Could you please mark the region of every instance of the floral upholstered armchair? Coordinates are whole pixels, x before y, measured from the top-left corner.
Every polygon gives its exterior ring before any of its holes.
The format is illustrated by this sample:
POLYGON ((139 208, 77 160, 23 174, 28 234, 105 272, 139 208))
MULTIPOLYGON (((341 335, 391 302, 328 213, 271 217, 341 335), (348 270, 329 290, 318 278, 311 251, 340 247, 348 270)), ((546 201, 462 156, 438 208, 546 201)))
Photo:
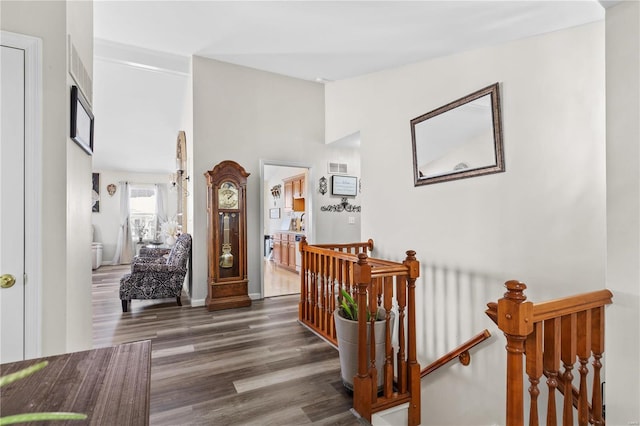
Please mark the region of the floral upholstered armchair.
MULTIPOLYGON (((167 255, 171 252, 171 248, 151 247, 141 247, 138 258, 155 258, 161 257, 167 255)), ((140 261, 141 259, 134 259, 134 261, 140 261)), ((146 259, 141 260, 146 262, 146 259)))
POLYGON ((123 312, 127 312, 128 304, 132 299, 158 299, 175 297, 178 305, 181 306, 181 293, 187 270, 187 265, 191 249, 192 241, 190 234, 182 234, 178 238, 168 257, 148 258, 135 258, 131 268, 131 273, 124 275, 120 282, 120 296, 123 312))

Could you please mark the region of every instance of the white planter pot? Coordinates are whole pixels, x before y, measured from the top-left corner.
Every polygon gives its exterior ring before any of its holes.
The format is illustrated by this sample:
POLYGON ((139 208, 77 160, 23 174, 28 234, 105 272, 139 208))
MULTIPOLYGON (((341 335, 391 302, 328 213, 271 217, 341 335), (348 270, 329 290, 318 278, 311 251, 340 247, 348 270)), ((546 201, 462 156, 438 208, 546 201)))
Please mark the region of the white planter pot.
MULTIPOLYGON (((338 310, 333 313, 336 329, 341 369, 341 375, 344 386, 353 392, 353 378, 357 375, 358 367, 357 343, 358 339, 358 322, 346 319, 339 315, 338 310)), ((382 389, 384 376, 382 370, 385 359, 385 330, 386 321, 380 320, 375 322, 376 367, 378 375, 377 386, 379 391, 382 389)), ((395 322, 395 315, 392 311, 390 322, 392 333, 395 322)), ((385 313, 384 309, 380 308, 377 318, 385 318, 385 313)), ((370 327, 367 325, 367 346, 369 345, 370 337, 370 327)), ((367 349, 367 366, 370 362, 369 352, 367 349)))

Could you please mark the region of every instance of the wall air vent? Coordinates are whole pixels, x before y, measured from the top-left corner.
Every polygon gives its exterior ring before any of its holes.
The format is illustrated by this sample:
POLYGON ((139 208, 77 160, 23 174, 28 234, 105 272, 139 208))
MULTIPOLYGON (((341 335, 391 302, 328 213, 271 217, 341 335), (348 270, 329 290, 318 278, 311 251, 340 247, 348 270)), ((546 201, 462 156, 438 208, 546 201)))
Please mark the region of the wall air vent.
POLYGON ((344 174, 348 173, 347 168, 347 163, 339 163, 329 162, 328 165, 328 173, 333 174, 344 174))
POLYGON ((81 59, 75 46, 71 40, 71 35, 68 36, 69 68, 69 72, 72 77, 90 104, 92 104, 92 80, 84 64, 81 59))

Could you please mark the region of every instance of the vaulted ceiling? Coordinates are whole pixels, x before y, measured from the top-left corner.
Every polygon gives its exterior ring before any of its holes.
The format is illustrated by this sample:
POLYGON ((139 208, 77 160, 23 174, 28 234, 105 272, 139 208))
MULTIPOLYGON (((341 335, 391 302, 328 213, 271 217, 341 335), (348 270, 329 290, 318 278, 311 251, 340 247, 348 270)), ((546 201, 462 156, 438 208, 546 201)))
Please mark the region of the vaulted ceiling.
MULTIPOLYGON (((182 68, 192 55, 196 55, 307 80, 323 82, 344 79, 446 55, 503 43, 604 19, 604 8, 596 0, 552 1, 153 1, 109 1, 95 0, 94 5, 94 34, 97 46, 121 46, 147 57, 154 56, 182 68)), ((135 64, 136 60, 110 62, 109 49, 97 48, 94 69, 94 98, 97 115, 97 144, 94 167, 163 171, 173 169, 174 146, 181 117, 176 117, 183 108, 185 86, 188 82, 188 71, 178 70, 167 76, 155 76, 139 67, 126 70, 122 65, 135 64), (167 89, 157 93, 162 84, 167 89)))

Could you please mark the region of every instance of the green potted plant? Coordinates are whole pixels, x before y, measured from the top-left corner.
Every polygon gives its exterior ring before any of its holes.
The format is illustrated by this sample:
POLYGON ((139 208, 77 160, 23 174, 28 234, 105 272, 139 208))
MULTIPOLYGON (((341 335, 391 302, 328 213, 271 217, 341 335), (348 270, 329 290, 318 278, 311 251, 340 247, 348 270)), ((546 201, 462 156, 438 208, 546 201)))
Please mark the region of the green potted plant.
MULTIPOLYGON (((353 392, 353 378, 357 375, 358 365, 357 345, 358 341, 358 305, 350 294, 342 288, 338 300, 338 307, 334 312, 334 321, 336 330, 343 385, 353 392)), ((378 307, 375 325, 376 367, 378 374, 377 386, 378 390, 382 389, 384 376, 382 369, 385 359, 386 312, 383 307, 378 307)), ((391 327, 393 331, 395 314, 391 311, 391 327)), ((367 325, 367 346, 370 341, 370 327, 367 325)), ((368 308, 367 310, 367 321, 371 320, 368 308)), ((370 361, 369 353, 367 349, 367 365, 370 361)))

